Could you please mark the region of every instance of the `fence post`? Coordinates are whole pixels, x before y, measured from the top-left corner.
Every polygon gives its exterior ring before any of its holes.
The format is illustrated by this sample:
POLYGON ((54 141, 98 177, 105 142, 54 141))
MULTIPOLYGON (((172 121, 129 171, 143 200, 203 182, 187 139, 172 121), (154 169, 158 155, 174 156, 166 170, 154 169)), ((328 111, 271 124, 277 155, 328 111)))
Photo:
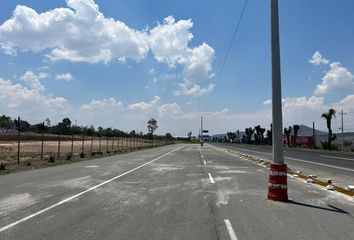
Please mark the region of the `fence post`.
POLYGON ((82 133, 82 154, 84 154, 84 133, 82 133))
POLYGON ((112 151, 113 153, 114 147, 114 137, 112 137, 112 141, 111 145, 112 151))
POLYGON ((93 135, 91 137, 91 141, 90 152, 92 155, 93 149, 93 137, 94 139, 93 135))
POLYGON ((101 142, 102 138, 100 134, 99 139, 99 151, 101 154, 101 142))
MULTIPOLYGON (((43 156, 44 146, 44 128, 43 130, 42 128, 41 139, 41 152, 40 159, 43 160, 43 156)), ((44 121, 42 127, 43 125, 43 129, 44 127, 44 121)))
POLYGON ((17 160, 18 166, 20 163, 20 117, 18 117, 18 143, 17 160))
POLYGON ((74 148, 73 150, 74 146, 74 136, 72 132, 71 139, 71 154, 72 158, 74 154, 73 152, 74 148))
POLYGON ((119 137, 117 137, 117 150, 119 153, 119 137))
POLYGON ((59 129, 58 143, 58 160, 60 157, 60 145, 61 141, 60 143, 61 137, 60 131, 59 129))
POLYGON ((108 153, 108 149, 109 139, 107 136, 106 143, 106 153, 108 153))

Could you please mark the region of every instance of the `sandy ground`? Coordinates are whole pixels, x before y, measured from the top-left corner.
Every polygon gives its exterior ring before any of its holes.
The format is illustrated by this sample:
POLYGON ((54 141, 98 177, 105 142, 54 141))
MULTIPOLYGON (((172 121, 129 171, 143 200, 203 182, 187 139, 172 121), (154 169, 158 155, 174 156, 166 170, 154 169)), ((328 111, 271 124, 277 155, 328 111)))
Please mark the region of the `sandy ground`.
MULTIPOLYGON (((43 155, 44 159, 49 158, 50 155, 58 157, 58 151, 61 158, 65 158, 65 156, 71 152, 71 149, 73 149, 74 156, 79 155, 82 151, 88 154, 92 152, 97 152, 101 151, 105 153, 108 151, 110 152, 119 151, 125 151, 131 148, 137 148, 148 147, 152 145, 152 142, 148 140, 136 139, 108 139, 110 140, 104 139, 101 140, 95 139, 92 141, 89 139, 83 142, 78 140, 72 141, 61 141, 59 146, 59 141, 43 141, 43 155)), ((40 160, 41 156, 42 141, 25 141, 20 143, 20 158, 22 161, 29 160, 40 160)), ((18 145, 17 142, 0 142, 0 161, 5 161, 9 163, 18 161, 17 160, 18 145)))

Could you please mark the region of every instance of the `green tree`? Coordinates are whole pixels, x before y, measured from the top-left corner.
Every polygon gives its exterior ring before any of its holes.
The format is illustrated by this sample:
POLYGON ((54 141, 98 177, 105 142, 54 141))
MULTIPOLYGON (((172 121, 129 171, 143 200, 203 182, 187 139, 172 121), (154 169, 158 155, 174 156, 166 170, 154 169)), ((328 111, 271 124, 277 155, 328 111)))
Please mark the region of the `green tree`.
POLYGON ((170 133, 166 133, 165 136, 166 139, 168 140, 172 140, 173 138, 173 137, 170 133))
POLYGON ((255 140, 256 144, 260 144, 261 127, 262 126, 258 125, 257 126, 256 125, 254 129, 255 131, 255 140))
POLYGON ((191 131, 187 133, 188 139, 190 142, 192 138, 192 132, 191 131))
POLYGON ((14 123, 11 118, 11 117, 5 115, 1 115, 3 116, 0 116, 0 128, 9 129, 13 129, 14 127, 14 123))
POLYGON ((333 139, 332 133, 331 124, 332 117, 335 117, 336 111, 333 109, 329 109, 328 112, 323 113, 321 116, 321 117, 326 119, 327 126, 328 130, 328 149, 331 150, 331 142, 333 139))
POLYGON ((149 134, 151 134, 152 137, 155 131, 158 127, 157 122, 154 118, 152 118, 147 122, 147 126, 149 134))
POLYGON ((67 135, 71 134, 71 120, 69 118, 65 118, 61 121, 63 122, 58 123, 58 132, 61 134, 67 135))
POLYGON ((287 140, 287 144, 289 148, 290 145, 290 136, 292 129, 292 128, 290 125, 287 129, 285 126, 284 131, 284 135, 285 133, 287 140))
POLYGON ((295 124, 296 125, 293 125, 294 136, 293 143, 295 146, 297 143, 297 139, 298 133, 300 129, 300 126, 295 124))
POLYGON ((248 128, 246 128, 245 131, 246 137, 247 135, 246 141, 247 143, 251 143, 251 138, 255 131, 256 130, 251 127, 248 128))

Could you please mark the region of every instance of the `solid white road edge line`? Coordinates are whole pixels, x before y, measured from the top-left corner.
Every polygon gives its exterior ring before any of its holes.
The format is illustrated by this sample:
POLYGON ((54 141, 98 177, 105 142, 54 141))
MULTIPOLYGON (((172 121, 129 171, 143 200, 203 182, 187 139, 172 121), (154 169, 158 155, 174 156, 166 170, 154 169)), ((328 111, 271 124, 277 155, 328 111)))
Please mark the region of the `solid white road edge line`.
MULTIPOLYGON (((284 157, 284 158, 296 161, 308 163, 310 164, 323 166, 333 168, 349 171, 354 172, 354 169, 352 169, 341 167, 336 166, 327 164, 317 163, 308 161, 295 158, 289 157, 284 157)), ((233 149, 242 150, 256 153, 261 154, 268 155, 272 156, 272 154, 268 153, 264 153, 252 150, 242 149, 233 147, 233 149)))
POLYGON ((214 184, 215 183, 213 178, 209 172, 208 174, 209 178, 212 184, 213 183, 214 184))
POLYGON ((320 155, 321 157, 332 158, 337 159, 350 161, 354 161, 354 159, 346 158, 342 157, 338 157, 325 155, 320 155))
POLYGON ((235 232, 230 221, 228 220, 230 219, 224 219, 225 224, 230 238, 232 240, 237 240, 237 237, 235 232))
POLYGON ((170 154, 179 150, 184 147, 185 147, 185 145, 183 146, 178 148, 162 155, 137 167, 134 168, 117 176, 103 182, 88 189, 70 197, 56 203, 48 207, 34 213, 28 216, 18 220, 12 223, 0 228, 0 232, 2 232, 10 228, 28 220, 49 210, 61 205, 89 192, 97 188, 126 175, 143 167, 164 157, 170 154))

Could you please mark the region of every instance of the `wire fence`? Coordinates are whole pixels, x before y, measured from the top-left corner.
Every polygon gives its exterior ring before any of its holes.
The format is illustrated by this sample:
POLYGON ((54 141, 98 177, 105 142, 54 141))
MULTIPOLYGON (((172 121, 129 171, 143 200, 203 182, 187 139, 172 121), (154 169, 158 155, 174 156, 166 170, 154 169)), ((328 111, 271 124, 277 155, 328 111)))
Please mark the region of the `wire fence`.
POLYGON ((44 162, 56 162, 62 160, 69 160, 93 158, 97 155, 105 156, 125 152, 162 146, 173 142, 165 139, 151 139, 140 137, 104 137, 76 135, 32 134, 17 132, 10 132, 0 134, 0 161, 10 165, 19 165, 23 163, 25 165, 37 165, 44 162))

